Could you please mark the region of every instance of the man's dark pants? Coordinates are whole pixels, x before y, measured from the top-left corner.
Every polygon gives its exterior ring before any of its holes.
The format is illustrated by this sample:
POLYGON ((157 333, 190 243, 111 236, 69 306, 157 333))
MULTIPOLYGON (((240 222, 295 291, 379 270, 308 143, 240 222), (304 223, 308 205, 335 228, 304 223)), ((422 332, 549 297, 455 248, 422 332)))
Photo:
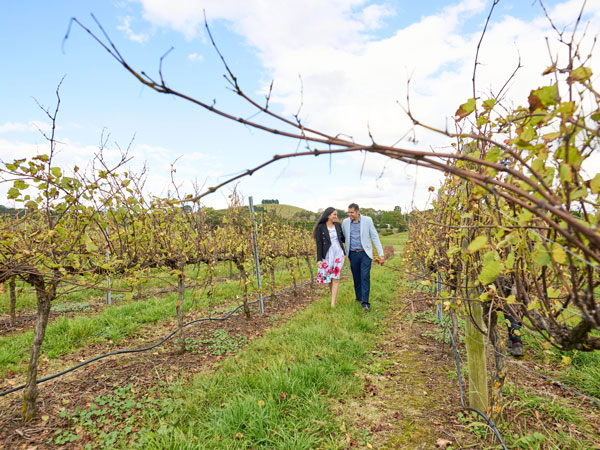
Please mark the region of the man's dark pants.
POLYGON ((370 284, 371 258, 363 251, 358 252, 354 251, 350 251, 349 255, 351 271, 352 271, 355 292, 356 300, 361 302, 363 306, 370 306, 369 300, 370 284))

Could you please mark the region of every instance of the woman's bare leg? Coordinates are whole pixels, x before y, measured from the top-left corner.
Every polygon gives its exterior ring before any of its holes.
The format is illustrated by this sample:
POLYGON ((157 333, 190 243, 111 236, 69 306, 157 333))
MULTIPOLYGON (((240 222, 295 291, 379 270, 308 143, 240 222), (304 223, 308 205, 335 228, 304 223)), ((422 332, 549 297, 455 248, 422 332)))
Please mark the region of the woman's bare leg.
POLYGON ((339 279, 333 279, 331 282, 331 295, 332 293, 331 306, 332 308, 335 307, 339 283, 339 279))

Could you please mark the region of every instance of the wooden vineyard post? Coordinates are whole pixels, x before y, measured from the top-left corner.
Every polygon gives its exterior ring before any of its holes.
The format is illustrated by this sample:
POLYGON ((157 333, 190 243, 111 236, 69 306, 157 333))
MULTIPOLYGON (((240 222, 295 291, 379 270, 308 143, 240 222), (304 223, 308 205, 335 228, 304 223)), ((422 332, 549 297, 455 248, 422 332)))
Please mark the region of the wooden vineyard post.
POLYGON ((16 286, 15 275, 9 279, 9 285, 10 305, 9 310, 11 325, 16 327, 16 286))
MULTIPOLYGON (((106 279, 107 283, 106 300, 108 305, 112 304, 111 281, 110 274, 107 273, 106 279)), ((106 263, 110 265, 110 247, 107 241, 107 243, 105 249, 106 263)), ((108 227, 106 227, 104 231, 107 240, 108 240, 108 227)), ((105 209, 104 215, 106 221, 107 213, 105 209)))
POLYGON ((258 292, 259 300, 259 307, 260 313, 264 313, 264 305, 263 300, 260 267, 257 238, 257 226, 255 220, 254 207, 253 202, 253 198, 251 195, 249 198, 249 203, 252 221, 253 226, 252 231, 252 235, 256 276, 258 292))
MULTIPOLYGON (((470 301, 465 304, 466 315, 465 322, 465 344, 467 355, 467 369, 469 384, 469 406, 478 410, 485 414, 488 408, 487 364, 484 339, 484 335, 480 330, 484 329, 483 320, 483 312, 481 303, 478 300, 470 301)), ((466 298, 471 299, 476 298, 475 290, 470 285, 470 265, 467 259, 464 284, 464 293, 466 298)), ((468 253, 468 247, 473 238, 473 231, 471 228, 462 239, 462 248, 464 253, 468 253)), ((470 226, 474 222, 472 218, 462 218, 461 225, 470 226)), ((469 196, 469 190, 466 182, 463 182, 466 195, 469 196)))
POLYGON ((467 318, 465 322, 465 340, 467 355, 467 361, 469 385, 469 406, 477 409, 484 413, 487 413, 488 400, 487 371, 484 336, 478 329, 483 329, 483 324, 482 305, 476 301, 471 304, 472 319, 467 318))
POLYGON ((305 260, 307 264, 310 273, 311 285, 315 284, 314 283, 314 280, 313 269, 309 256, 305 256, 305 260))
POLYGON ((179 269, 178 280, 178 296, 176 305, 176 309, 178 324, 179 344, 177 352, 179 354, 184 354, 186 349, 185 340, 184 327, 183 312, 183 305, 185 294, 185 278, 183 270, 183 266, 179 269))

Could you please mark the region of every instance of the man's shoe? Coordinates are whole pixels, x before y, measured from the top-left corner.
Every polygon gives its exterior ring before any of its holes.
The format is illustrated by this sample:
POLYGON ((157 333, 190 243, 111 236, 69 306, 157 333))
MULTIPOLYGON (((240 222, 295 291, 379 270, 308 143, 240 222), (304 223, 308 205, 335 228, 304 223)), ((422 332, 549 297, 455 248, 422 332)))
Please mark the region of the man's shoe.
POLYGON ((363 305, 362 307, 365 312, 370 312, 370 307, 367 305, 363 305))
POLYGON ((518 357, 523 356, 524 352, 523 350, 523 346, 522 342, 514 342, 509 340, 509 353, 513 356, 514 356, 518 357))

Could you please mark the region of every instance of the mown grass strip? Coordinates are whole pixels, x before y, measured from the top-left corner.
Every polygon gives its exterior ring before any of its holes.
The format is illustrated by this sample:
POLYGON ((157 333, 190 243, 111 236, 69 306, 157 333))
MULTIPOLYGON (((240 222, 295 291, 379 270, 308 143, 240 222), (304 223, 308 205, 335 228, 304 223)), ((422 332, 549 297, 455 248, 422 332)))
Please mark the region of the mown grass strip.
MULTIPOLYGON (((60 295, 53 303, 53 310, 64 309, 77 305, 89 306, 91 299, 106 298, 106 293, 103 289, 83 288, 60 295)), ((169 274, 169 270, 161 269, 150 269, 146 272, 138 275, 141 280, 142 293, 152 290, 176 286, 178 277, 169 274)), ((16 313, 35 313, 37 302, 34 288, 26 283, 17 279, 16 284, 17 297, 16 308, 16 313)), ((238 282, 239 270, 233 265, 230 269, 229 262, 218 262, 215 266, 213 277, 218 278, 228 278, 231 274, 234 278, 230 282, 238 282)), ((205 264, 187 266, 185 270, 186 276, 192 280, 207 280, 210 272, 205 264)), ((2 291, 0 288, 0 314, 9 314, 9 293, 7 284, 2 291)), ((116 290, 128 290, 133 289, 125 278, 112 277, 112 288, 116 290)), ((286 260, 277 260, 275 267, 279 270, 285 270, 290 262, 286 260)), ((113 291, 113 299, 124 298, 123 292, 113 291)), ((300 260, 299 266, 302 271, 308 273, 304 261, 300 260)), ((263 285, 270 287, 270 277, 264 277, 263 285)), ((253 273, 253 266, 247 264, 247 273, 253 273)), ((90 281, 82 277, 80 284, 84 285, 90 281)), ((100 287, 106 287, 103 282, 100 287)))
MULTIPOLYGON (((160 322, 175 317, 176 294, 170 294, 163 297, 156 297, 141 301, 131 301, 108 307, 98 314, 91 316, 61 317, 48 325, 42 349, 42 358, 55 359, 74 351, 90 343, 106 341, 121 342, 138 331, 141 326, 160 322)), ((18 373, 24 373, 33 340, 33 331, 29 331, 0 337, 0 377, 5 377, 9 370, 18 373)), ((206 291, 198 298, 198 292, 188 289, 184 303, 184 310, 188 311, 192 308, 203 311, 208 310, 209 303, 214 306, 241 295, 240 282, 224 282, 218 284, 211 299, 206 298, 206 291)), ((289 286, 292 281, 289 272, 277 272, 276 283, 278 287, 289 286)), ((297 276, 299 280, 308 279, 308 268, 301 268, 297 276)))
MULTIPOLYGON (((374 347, 378 335, 384 332, 382 321, 390 307, 395 304, 398 273, 374 266, 372 272, 371 313, 365 313, 355 301, 351 280, 341 286, 338 307, 330 309, 328 295, 311 305, 282 327, 272 330, 264 337, 252 343, 234 358, 226 360, 216 373, 198 375, 189 385, 176 387, 172 403, 179 406, 167 414, 154 410, 146 412, 147 425, 139 434, 136 442, 139 447, 157 449, 199 449, 222 448, 287 449, 344 448, 347 444, 340 419, 334 416, 329 407, 331 401, 361 394, 363 380, 355 375, 370 359, 370 350, 374 347)), ((401 262, 398 257, 387 264, 397 265, 401 262)))

